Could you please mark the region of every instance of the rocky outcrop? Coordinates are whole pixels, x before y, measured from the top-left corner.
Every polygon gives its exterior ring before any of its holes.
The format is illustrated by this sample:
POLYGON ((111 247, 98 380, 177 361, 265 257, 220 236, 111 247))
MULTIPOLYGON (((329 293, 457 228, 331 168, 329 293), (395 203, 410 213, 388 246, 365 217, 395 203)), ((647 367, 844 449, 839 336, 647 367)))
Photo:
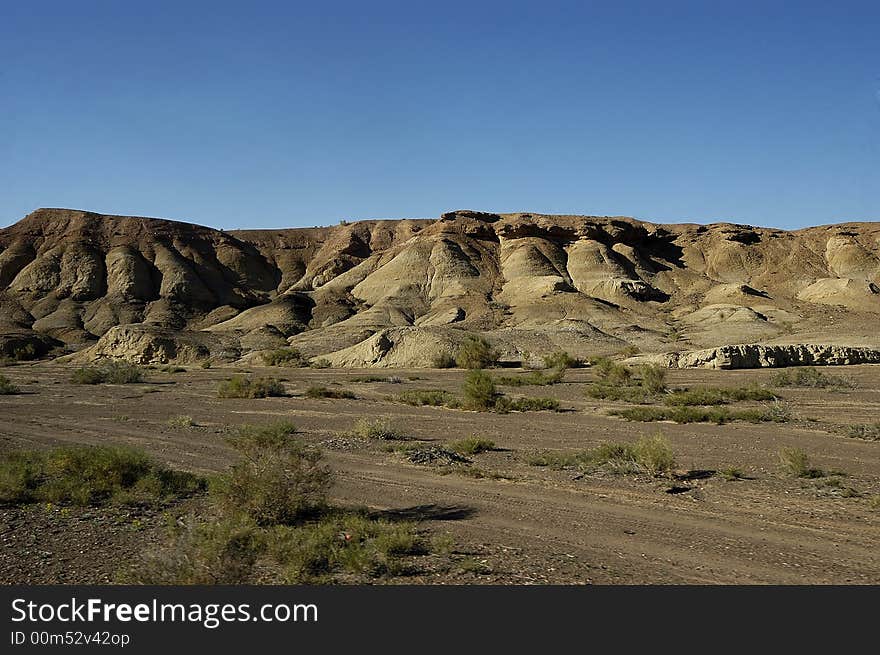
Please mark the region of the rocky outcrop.
POLYGON ((687 352, 669 356, 669 365, 682 368, 740 369, 751 368, 770 368, 813 365, 844 365, 874 363, 880 363, 880 349, 831 345, 803 344, 780 345, 739 344, 687 352))
MULTIPOLYGON (((820 343, 827 333, 837 342, 880 346, 874 327, 880 320, 880 223, 853 223, 787 231, 722 223, 710 225, 659 225, 623 217, 491 213, 468 210, 448 212, 435 220, 359 221, 329 227, 225 232, 182 222, 45 208, 0 231, 0 334, 28 335, 77 350, 91 347, 119 326, 144 325, 144 334, 165 330, 195 335, 206 344, 219 340, 247 350, 287 340, 309 354, 336 353, 382 331, 418 327, 443 332, 453 341, 464 332, 517 335, 510 352, 565 346, 573 355, 588 357, 625 341, 648 353, 780 340, 820 343), (575 326, 578 338, 565 332, 575 326)), ((171 352, 141 340, 145 352, 171 352)), ((381 360, 404 361, 386 353, 381 360)))
POLYGON ((114 326, 92 346, 75 354, 71 359, 75 361, 91 361, 105 359, 119 359, 141 364, 193 363, 210 358, 230 361, 238 358, 240 352, 236 342, 225 341, 215 335, 201 331, 181 331, 142 324, 114 326))

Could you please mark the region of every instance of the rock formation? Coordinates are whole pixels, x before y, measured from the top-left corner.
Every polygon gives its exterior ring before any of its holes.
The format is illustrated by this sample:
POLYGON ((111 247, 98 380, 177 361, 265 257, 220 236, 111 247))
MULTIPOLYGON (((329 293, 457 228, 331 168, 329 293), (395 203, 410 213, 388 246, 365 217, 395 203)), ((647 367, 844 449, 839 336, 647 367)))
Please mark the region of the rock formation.
MULTIPOLYGON (((381 366, 425 365, 434 350, 453 346, 466 331, 484 333, 510 359, 561 348, 581 356, 616 351, 631 343, 646 352, 679 352, 759 341, 763 344, 832 343, 841 346, 880 347, 880 223, 851 223, 787 231, 723 223, 662 225, 620 217, 561 216, 454 211, 433 220, 364 221, 321 228, 221 231, 182 222, 42 208, 0 232, 0 356, 18 352, 81 351, 79 357, 128 357, 143 361, 177 361, 209 356, 232 360, 250 351, 291 343, 310 356, 325 356, 337 364, 381 366)), ((695 361, 784 360, 784 355, 717 350, 717 354, 695 355, 695 361)))

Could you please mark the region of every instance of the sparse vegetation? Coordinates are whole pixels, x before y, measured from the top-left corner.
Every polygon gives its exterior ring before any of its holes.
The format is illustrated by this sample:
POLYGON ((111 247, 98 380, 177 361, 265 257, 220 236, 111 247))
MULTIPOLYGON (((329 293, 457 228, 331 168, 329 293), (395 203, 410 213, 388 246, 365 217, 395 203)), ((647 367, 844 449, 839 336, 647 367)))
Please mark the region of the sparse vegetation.
POLYGON ((871 441, 876 441, 880 440, 880 423, 875 423, 873 424, 857 424, 845 426, 845 434, 849 437, 871 441))
POLYGON ((308 361, 297 348, 280 348, 262 352, 260 356, 264 364, 267 366, 304 367, 308 365, 308 361))
POLYGON ((747 387, 715 388, 711 387, 698 387, 690 389, 678 390, 666 395, 663 400, 665 404, 672 406, 697 406, 720 405, 735 401, 774 401, 780 397, 768 389, 755 385, 747 387))
POLYGON ((230 471, 217 479, 214 489, 221 505, 230 513, 243 512, 259 525, 291 524, 314 515, 326 506, 326 494, 331 482, 331 473, 324 464, 322 453, 295 437, 296 427, 288 422, 279 422, 265 426, 248 426, 240 428, 228 441, 241 457, 241 461, 233 465, 230 471))
POLYGON ((616 385, 597 382, 586 385, 585 391, 586 395, 593 398, 613 401, 626 402, 632 404, 649 404, 656 401, 657 397, 655 393, 650 392, 641 386, 621 385, 616 385))
POLYGON ((320 398, 335 399, 355 399, 356 395, 351 391, 344 389, 335 389, 322 386, 317 385, 308 387, 305 393, 305 397, 316 399, 320 398))
POLYGON ((332 363, 328 359, 324 358, 317 358, 310 362, 309 367, 315 369, 326 369, 331 367, 332 363))
POLYGON ((11 395, 20 393, 20 388, 13 383, 9 378, 4 375, 0 374, 0 395, 11 395))
POLYGON ((282 396, 286 394, 283 384, 274 378, 248 378, 241 375, 237 375, 219 383, 217 393, 219 398, 245 398, 250 399, 282 396))
POLYGON ((485 411, 492 409, 500 396, 492 376, 479 368, 475 368, 466 375, 462 390, 465 400, 465 407, 485 411))
POLYGON ((648 393, 658 394, 666 391, 666 369, 660 366, 653 364, 644 364, 639 368, 640 376, 640 384, 648 393))
POLYGON ((626 385, 630 384, 633 374, 632 369, 626 366, 613 361, 609 358, 603 357, 592 359, 591 364, 601 382, 612 385, 626 385))
POLYGON ((142 382, 144 378, 144 370, 139 366, 122 360, 112 360, 97 366, 83 367, 75 370, 70 381, 75 384, 125 384, 142 382))
POLYGON ((430 390, 413 390, 404 392, 398 396, 398 400, 407 404, 415 406, 445 406, 452 402, 455 397, 450 393, 443 390, 432 389, 430 390))
POLYGON ((499 413, 537 411, 559 411, 560 404, 557 399, 545 397, 531 397, 509 398, 505 396, 501 396, 496 399, 493 409, 499 413))
POLYGON ((100 505, 108 503, 130 504, 157 503, 191 495, 205 488, 205 481, 189 473, 171 470, 159 465, 141 451, 123 447, 95 446, 69 446, 46 451, 15 451, 0 457, 0 504, 19 504, 40 501, 76 505, 100 505))
POLYGON ((809 457, 803 450, 796 448, 784 448, 779 452, 780 461, 783 467, 787 472, 795 477, 813 479, 824 477, 826 474, 824 470, 811 466, 809 457))
POLYGON ((636 444, 603 444, 591 450, 566 453, 545 452, 530 457, 527 462, 533 466, 544 466, 555 469, 575 468, 587 472, 603 471, 616 474, 645 474, 657 477, 671 474, 675 466, 674 454, 667 440, 661 434, 641 438, 636 444))
POLYGON ((565 369, 555 369, 548 373, 541 371, 533 371, 526 374, 515 376, 499 376, 495 379, 497 384, 507 386, 543 386, 557 384, 563 380, 565 373, 565 369))
POLYGON ((475 335, 468 335, 465 339, 459 346, 456 352, 455 359, 456 364, 459 368, 472 369, 482 369, 494 366, 498 363, 499 354, 485 338, 475 335))
POLYGON ((352 429, 352 434, 359 437, 367 439, 374 439, 390 441, 403 441, 411 439, 408 435, 395 428, 388 419, 382 418, 373 419, 363 418, 357 421, 352 429))
POLYGON ((719 425, 735 421, 740 421, 753 423, 770 422, 788 422, 791 418, 790 412, 781 402, 758 409, 732 410, 725 407, 694 407, 686 406, 665 408, 653 406, 649 407, 638 407, 615 410, 611 410, 611 414, 632 421, 650 422, 655 421, 672 421, 678 423, 714 423, 719 425))
POLYGON ((854 388, 855 384, 847 378, 826 374, 813 367, 799 367, 789 370, 781 371, 773 376, 770 383, 772 386, 779 387, 823 388, 854 388))
POLYGON ((744 479, 745 475, 743 471, 737 467, 731 466, 725 468, 718 471, 719 475, 728 481, 735 481, 744 479))
POLYGON ((258 580, 290 584, 334 582, 340 574, 366 579, 408 574, 408 559, 428 553, 432 545, 411 522, 391 522, 364 511, 329 507, 325 499, 332 473, 324 466, 321 453, 295 437, 295 428, 287 422, 261 427, 244 427, 230 440, 243 459, 212 486, 210 520, 200 521, 194 516, 173 525, 169 546, 145 554, 142 562, 123 577, 123 581, 144 584, 238 584, 258 580))
POLYGON ((496 448, 495 442, 491 440, 472 436, 472 437, 450 443, 448 448, 462 455, 475 455, 483 452, 495 450, 496 448))
POLYGON ((451 353, 445 352, 441 352, 434 357, 432 361, 432 365, 434 368, 445 369, 454 368, 456 365, 456 359, 451 353))
POLYGON ((170 427, 181 428, 187 428, 194 427, 197 425, 191 416, 185 415, 179 415, 171 418, 167 422, 170 427))
POLYGON ((554 369, 560 371, 578 366, 579 364, 578 360, 565 351, 556 351, 556 352, 543 356, 543 362, 546 369, 554 369))

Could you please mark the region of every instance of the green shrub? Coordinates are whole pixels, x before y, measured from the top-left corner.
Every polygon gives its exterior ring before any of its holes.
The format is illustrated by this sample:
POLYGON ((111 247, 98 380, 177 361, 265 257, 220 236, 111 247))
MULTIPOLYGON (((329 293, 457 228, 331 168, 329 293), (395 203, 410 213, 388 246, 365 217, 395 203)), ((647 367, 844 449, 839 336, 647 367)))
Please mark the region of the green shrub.
POLYGON ((656 395, 639 386, 616 385, 596 382, 588 384, 585 391, 586 395, 593 398, 615 401, 627 402, 634 404, 648 404, 656 400, 656 395))
POLYGON ((880 423, 873 424, 865 424, 845 426, 845 432, 849 437, 874 441, 880 440, 880 423))
POLYGON ((643 364, 639 369, 641 379, 640 383, 643 388, 650 393, 658 394, 666 391, 666 385, 665 381, 667 372, 665 368, 659 366, 654 364, 643 364))
POLYGON ((95 367, 83 367, 75 370, 70 381, 75 384, 99 384, 103 383, 114 384, 122 384, 143 382, 144 372, 142 368, 132 363, 118 360, 112 360, 95 367))
POLYGON ((740 421, 756 423, 767 422, 788 422, 791 417, 789 410, 783 405, 777 404, 759 409, 731 410, 725 407, 702 407, 680 406, 667 408, 659 407, 642 407, 613 410, 609 413, 629 420, 646 422, 655 421, 673 421, 677 423, 711 423, 722 424, 734 421, 740 421))
POLYGON ((443 406, 449 404, 454 397, 451 393, 441 390, 432 389, 430 390, 413 390, 404 392, 398 396, 398 400, 407 404, 417 406, 443 406))
POLYGON ((14 384, 12 382, 9 378, 4 375, 0 374, 0 395, 11 395, 20 393, 20 388, 14 384))
POLYGON ((355 394, 348 390, 342 389, 332 389, 324 386, 316 385, 308 388, 305 393, 306 397, 316 399, 320 398, 339 399, 354 399, 356 398, 355 394))
POLYGON ((792 475, 799 478, 820 478, 825 476, 825 472, 821 469, 812 467, 808 456, 803 450, 796 448, 784 448, 779 452, 780 461, 784 469, 792 475))
POLYGON ((140 563, 122 575, 120 582, 127 584, 150 585, 177 585, 242 584, 248 581, 259 557, 265 549, 265 537, 251 520, 241 515, 212 517, 212 520, 201 522, 191 514, 182 526, 175 525, 171 532, 169 544, 159 549, 151 548, 143 554, 140 563))
POLYGON ((295 437, 296 428, 286 421, 261 427, 251 426, 242 427, 228 442, 239 454, 242 460, 232 466, 230 472, 218 477, 214 491, 228 515, 242 510, 259 525, 291 524, 314 515, 326 506, 326 495, 331 482, 331 471, 324 465, 321 451, 308 445, 295 437))
POLYGON ((456 358, 450 353, 446 352, 442 352, 433 357, 432 364, 433 368, 445 369, 454 368, 456 365, 456 358))
POLYGON ((482 337, 475 335, 468 335, 458 348, 455 357, 456 364, 459 368, 472 369, 481 369, 491 367, 496 365, 499 357, 498 351, 494 349, 488 341, 482 337))
POLYGON ((285 395, 284 385, 274 378, 248 378, 241 375, 236 375, 218 384, 217 393, 219 398, 247 398, 252 399, 256 398, 277 397, 285 395))
POLYGON ((560 404, 558 400, 553 398, 541 397, 537 398, 523 397, 513 399, 502 396, 496 398, 494 406, 495 411, 502 413, 513 411, 519 412, 536 411, 558 411, 560 404))
POLYGON ((678 390, 664 396, 664 403, 671 406, 684 406, 717 405, 725 404, 732 401, 769 401, 776 400, 780 397, 768 389, 754 385, 747 387, 725 388, 701 387, 683 390, 678 390))
POLYGON ((326 369, 331 367, 332 363, 328 359, 324 358, 317 358, 310 362, 309 366, 314 369, 326 369))
POLYGON ((496 446, 494 441, 474 436, 454 442, 450 443, 449 448, 453 451, 463 455, 473 455, 488 451, 496 450, 496 446))
POLYGON ((623 444, 605 443, 591 450, 568 453, 540 453, 529 458, 528 463, 533 466, 545 466, 555 469, 577 468, 589 472, 600 470, 616 474, 646 474, 657 477, 670 474, 675 466, 674 454, 667 440, 661 435, 641 438, 636 444, 623 444))
POLYGON ((272 350, 264 351, 261 354, 261 359, 266 366, 278 366, 303 367, 308 365, 308 361, 303 356, 300 350, 296 348, 280 348, 272 350))
POLYGON ((564 351, 557 351, 543 357, 543 361, 545 368, 550 369, 563 370, 577 366, 578 361, 566 352, 564 351))
POLYGON ((491 375, 478 368, 470 370, 466 376, 462 389, 466 404, 470 408, 485 411, 493 408, 499 396, 494 382, 491 375))
POLYGON ((390 440, 410 440, 409 436, 393 427, 388 419, 380 418, 372 420, 365 418, 357 420, 351 432, 358 437, 367 439, 390 440))
POLYGON ((33 343, 26 343, 26 344, 14 347, 12 351, 12 358, 17 361, 27 361, 36 359, 38 357, 37 350, 33 343))
POLYGON ((556 369, 549 373, 545 373, 541 371, 533 371, 524 375, 512 376, 499 376, 495 379, 497 384, 508 386, 543 386, 557 384, 563 380, 565 373, 565 369, 556 369))
POLYGON ((813 367, 801 367, 779 372, 771 378, 771 385, 778 387, 826 388, 851 388, 855 386, 853 382, 842 377, 824 374, 813 367))
POLYGON ((190 495, 204 488, 204 480, 188 473, 175 471, 159 466, 143 452, 129 448, 101 446, 76 446, 58 448, 47 452, 33 451, 16 451, 0 457, 0 503, 25 503, 39 501, 81 505, 100 505, 110 502, 125 503, 153 503, 190 495))
POLYGON ((600 380, 608 384, 624 385, 628 385, 631 381, 633 374, 631 369, 608 358, 602 357, 594 359, 591 363, 592 367, 596 372, 600 380))
POLYGON ((197 425, 191 416, 185 415, 179 415, 168 419, 167 423, 170 427, 183 428, 187 428, 194 427, 197 425))

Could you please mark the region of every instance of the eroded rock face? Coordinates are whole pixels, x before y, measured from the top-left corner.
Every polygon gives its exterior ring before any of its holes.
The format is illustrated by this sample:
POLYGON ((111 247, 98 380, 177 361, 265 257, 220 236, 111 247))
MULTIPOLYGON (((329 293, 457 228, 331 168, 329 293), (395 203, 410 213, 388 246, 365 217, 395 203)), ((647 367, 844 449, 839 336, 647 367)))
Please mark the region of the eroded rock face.
POLYGON ((192 363, 210 358, 231 360, 237 358, 241 352, 216 336, 202 331, 179 331, 141 324, 114 326, 94 345, 78 353, 74 359, 78 361, 87 361, 105 359, 119 359, 141 364, 192 363))
MULTIPOLYGON (((790 232, 723 223, 711 225, 658 225, 622 217, 554 216, 527 213, 497 214, 467 210, 444 213, 438 220, 360 221, 330 227, 226 232, 179 222, 46 208, 0 231, 0 310, 0 334, 14 330, 34 332, 76 349, 91 345, 117 327, 135 324, 237 341, 245 350, 286 339, 308 344, 309 353, 331 354, 382 330, 419 327, 446 331, 452 341, 466 331, 478 333, 508 332, 532 344, 560 342, 546 336, 571 325, 584 326, 582 340, 569 347, 580 355, 599 354, 602 344, 627 342, 648 353, 714 347, 726 344, 787 340, 813 340, 827 332, 836 342, 880 346, 880 223, 852 223, 790 232)), ((405 363, 399 343, 380 358, 405 363)), ((531 350, 536 346, 511 344, 511 350, 531 350)), ((141 341, 152 357, 157 348, 141 341)))
POLYGON ((681 368, 741 369, 748 368, 769 368, 811 365, 844 365, 874 363, 880 363, 880 349, 852 347, 833 345, 801 344, 781 345, 738 344, 682 353, 671 359, 669 363, 681 368))

